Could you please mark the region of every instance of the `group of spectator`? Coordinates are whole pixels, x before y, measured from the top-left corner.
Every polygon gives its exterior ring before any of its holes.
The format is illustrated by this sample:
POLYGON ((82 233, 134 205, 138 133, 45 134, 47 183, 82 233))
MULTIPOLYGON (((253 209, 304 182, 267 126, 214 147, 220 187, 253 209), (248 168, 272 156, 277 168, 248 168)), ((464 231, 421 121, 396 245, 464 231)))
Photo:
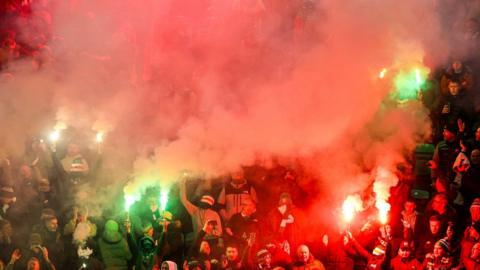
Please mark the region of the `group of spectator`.
MULTIPOLYGON (((126 211, 122 206, 122 185, 112 185, 109 198, 116 198, 99 213, 77 196, 88 187, 94 187, 87 196, 95 204, 96 191, 102 188, 100 178, 102 153, 89 151, 74 135, 68 142, 54 146, 38 138, 30 138, 21 157, 1 158, 0 166, 0 269, 178 269, 429 269, 480 269, 480 110, 478 77, 480 72, 475 50, 466 57, 453 56, 447 67, 433 73, 428 87, 419 98, 429 110, 432 122, 435 150, 429 163, 431 174, 427 205, 414 196, 393 194, 390 204, 403 206, 397 211, 391 211, 388 224, 379 224, 368 218, 376 211, 374 206, 368 207, 349 227, 321 230, 312 228, 312 217, 307 216, 305 210, 307 191, 298 184, 303 170, 278 166, 271 168, 256 166, 240 169, 218 179, 201 179, 185 174, 170 190, 165 210, 159 205, 161 190, 157 186, 147 187, 141 198, 126 211)), ((31 59, 38 64, 49 37, 48 31, 17 31, 19 18, 28 24, 31 1, 7 0, 1 6, 0 70, 8 67, 8 63, 21 58, 31 59)), ((476 16, 465 18, 463 38, 469 50, 475 49, 480 28, 476 16)), ((47 30, 51 20, 50 13, 39 4, 35 11, 40 14, 47 30)), ((296 20, 294 27, 302 27, 302 21, 296 20)))

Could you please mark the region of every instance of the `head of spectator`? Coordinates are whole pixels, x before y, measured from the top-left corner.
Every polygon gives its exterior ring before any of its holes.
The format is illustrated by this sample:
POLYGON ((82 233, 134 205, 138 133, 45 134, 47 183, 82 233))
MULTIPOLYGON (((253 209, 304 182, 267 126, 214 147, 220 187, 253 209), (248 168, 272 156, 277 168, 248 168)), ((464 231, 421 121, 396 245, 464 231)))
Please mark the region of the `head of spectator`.
POLYGON ((296 253, 298 261, 305 264, 306 262, 307 264, 310 259, 311 255, 308 246, 304 245, 300 245, 297 249, 297 253, 296 253))
POLYGON ((416 205, 415 201, 411 198, 410 198, 406 200, 404 204, 404 212, 406 215, 410 215, 414 214, 416 209, 416 205))
POLYGON ((227 259, 229 263, 235 262, 239 260, 239 246, 232 242, 227 245, 226 248, 225 254, 227 259))
POLYGON ((36 233, 31 233, 33 234, 30 234, 28 245, 30 250, 31 250, 35 253, 40 254, 42 251, 42 245, 43 243, 40 234, 36 233))
POLYGON ((242 168, 239 169, 235 171, 230 174, 231 180, 233 184, 238 185, 244 184, 246 181, 244 172, 242 168))
POLYGON ((452 70, 455 74, 459 74, 462 73, 463 69, 463 64, 461 60, 457 59, 455 59, 454 61, 453 59, 451 66, 452 70))
POLYGON ((480 151, 479 149, 476 149, 472 150, 470 157, 471 164, 474 165, 480 165, 480 151))
POLYGON ((470 207, 470 214, 472 222, 479 222, 480 220, 480 198, 476 198, 472 203, 472 204, 470 207))
POLYGON ((42 178, 38 180, 38 191, 42 192, 43 193, 47 193, 51 191, 51 188, 49 180, 45 178, 42 178))
POLYGON ((151 237, 153 237, 154 233, 154 229, 151 223, 147 221, 145 221, 142 225, 142 231, 144 235, 151 237))
POLYGON ((476 242, 478 243, 474 244, 471 250, 470 258, 475 261, 478 261, 480 258, 480 242, 476 242))
POLYGON ((169 261, 165 261, 163 262, 162 262, 160 270, 177 270, 177 264, 175 262, 169 261))
POLYGON ((451 79, 448 83, 448 89, 451 96, 456 96, 460 93, 461 89, 461 85, 458 81, 452 80, 451 79))
POLYGON ((434 215, 430 217, 429 222, 429 230, 432 235, 437 235, 440 231, 441 227, 441 223, 437 216, 434 215))
POLYGON ((35 257, 32 257, 28 260, 27 265, 27 270, 39 270, 41 269, 40 264, 40 263, 39 259, 35 257))
POLYGON ((258 270, 259 269, 271 269, 272 257, 270 253, 267 249, 260 249, 256 254, 256 258, 255 258, 258 270))
POLYGON ((405 262, 410 260, 412 257, 412 252, 413 248, 411 243, 408 241, 402 241, 399 248, 398 252, 398 256, 400 256, 401 260, 405 262))
POLYGON ((58 226, 58 221, 57 217, 53 216, 48 216, 43 219, 44 221, 44 225, 46 229, 50 232, 57 232, 58 226))
POLYGON ((200 261, 194 260, 190 260, 192 261, 185 262, 183 270, 202 270, 206 269, 205 264, 200 261))
POLYGON ((283 214, 284 214, 292 207, 293 203, 292 199, 289 193, 283 192, 285 193, 280 194, 280 196, 278 205, 278 209, 282 215, 283 214))
POLYGON ((108 220, 105 224, 105 228, 102 236, 104 240, 108 241, 110 243, 115 243, 119 242, 122 238, 122 236, 119 232, 119 227, 118 223, 113 220, 108 220))
POLYGON ((254 201, 251 199, 246 199, 242 201, 242 208, 241 213, 242 215, 247 217, 252 215, 256 210, 256 206, 254 201))
POLYGON ((2 219, 1 221, 0 219, 0 243, 9 243, 11 242, 11 238, 13 234, 13 230, 11 225, 9 221, 7 220, 2 219))
POLYGON ((25 180, 32 180, 33 178, 32 170, 31 169, 29 165, 23 164, 25 165, 21 165, 19 173, 20 173, 20 177, 25 180))
POLYGON ((14 193, 14 191, 12 187, 5 186, 0 188, 0 206, 3 205, 9 205, 13 203, 16 199, 14 193))
POLYGON ((198 205, 200 208, 205 209, 210 209, 214 206, 215 202, 215 198, 208 194, 206 194, 202 196, 198 205))
POLYGON ((433 197, 431 206, 434 211, 439 214, 442 214, 447 211, 448 200, 447 196, 443 193, 438 193, 433 197))
POLYGON ((72 157, 79 155, 81 152, 80 146, 75 142, 70 142, 67 147, 67 156, 72 157))
POLYGON ((200 243, 199 252, 200 254, 208 256, 211 254, 211 248, 209 242, 205 241, 203 241, 200 243))
POLYGON ((450 246, 450 245, 447 239, 439 239, 435 244, 433 249, 433 253, 434 257, 439 258, 447 256, 449 252, 450 246))

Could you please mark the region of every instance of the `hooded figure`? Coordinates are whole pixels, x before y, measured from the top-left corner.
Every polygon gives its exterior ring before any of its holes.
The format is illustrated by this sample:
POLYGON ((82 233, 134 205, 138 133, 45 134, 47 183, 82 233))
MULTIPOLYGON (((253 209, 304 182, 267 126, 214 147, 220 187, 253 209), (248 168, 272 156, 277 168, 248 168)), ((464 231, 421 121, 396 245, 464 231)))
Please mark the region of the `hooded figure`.
POLYGON ((119 232, 119 228, 118 223, 112 220, 108 220, 105 225, 105 229, 99 241, 99 247, 103 263, 105 264, 105 269, 118 270, 124 270, 128 269, 128 261, 133 257, 128 246, 127 242, 119 232))

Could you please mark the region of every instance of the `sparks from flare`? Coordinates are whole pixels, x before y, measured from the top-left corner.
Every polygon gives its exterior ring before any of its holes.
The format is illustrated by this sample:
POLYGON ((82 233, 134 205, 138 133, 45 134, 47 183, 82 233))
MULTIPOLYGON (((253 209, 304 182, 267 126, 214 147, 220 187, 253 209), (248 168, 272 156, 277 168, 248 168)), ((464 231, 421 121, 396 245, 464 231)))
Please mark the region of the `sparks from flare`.
POLYGON ((343 202, 342 209, 343 217, 344 219, 347 224, 351 223, 357 212, 362 210, 362 202, 358 195, 355 196, 349 195, 345 201, 343 202))
POLYGON ((104 133, 102 132, 97 132, 96 136, 96 140, 98 143, 102 143, 104 138, 104 133))

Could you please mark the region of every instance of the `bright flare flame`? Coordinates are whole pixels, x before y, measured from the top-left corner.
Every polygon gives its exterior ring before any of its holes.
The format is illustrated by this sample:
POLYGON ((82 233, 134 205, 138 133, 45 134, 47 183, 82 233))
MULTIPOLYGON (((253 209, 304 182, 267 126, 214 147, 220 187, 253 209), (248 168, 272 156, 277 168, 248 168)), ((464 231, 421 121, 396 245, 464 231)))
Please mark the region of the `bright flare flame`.
POLYGON ((379 78, 382 79, 384 78, 387 72, 387 69, 385 68, 383 68, 379 74, 379 78))
POLYGON ((163 190, 161 191, 160 200, 160 210, 163 211, 165 210, 168 202, 168 198, 169 190, 163 190))
POLYGON ((54 130, 54 131, 50 133, 49 138, 51 142, 57 142, 59 140, 60 136, 60 131, 58 130, 54 130))
POLYGON ((398 184, 398 178, 393 172, 388 169, 384 167, 378 167, 376 170, 376 174, 375 181, 373 187, 374 193, 375 191, 376 201, 375 205, 378 210, 379 215, 379 219, 382 224, 386 224, 388 220, 388 214, 391 207, 389 203, 387 202, 390 196, 390 188, 398 184))
POLYGON ((421 71, 417 68, 416 70, 415 68, 415 76, 417 84, 420 86, 421 82, 422 82, 422 78, 420 72, 421 71))
POLYGON ((355 196, 349 195, 345 201, 344 202, 342 207, 342 211, 344 219, 347 223, 351 222, 355 216, 356 212, 361 211, 362 209, 362 202, 359 196, 357 195, 355 196))
POLYGON ((127 195, 126 193, 124 197, 125 205, 125 211, 129 212, 130 207, 135 203, 136 200, 137 202, 137 197, 132 195, 127 195))
POLYGON ((385 225, 387 223, 388 219, 388 214, 390 210, 391 207, 390 204, 384 201, 377 201, 376 204, 377 210, 378 208, 379 221, 380 221, 382 225, 385 225))
POLYGON ((104 137, 104 133, 102 132, 98 132, 96 135, 96 141, 99 143, 103 142, 104 137))

